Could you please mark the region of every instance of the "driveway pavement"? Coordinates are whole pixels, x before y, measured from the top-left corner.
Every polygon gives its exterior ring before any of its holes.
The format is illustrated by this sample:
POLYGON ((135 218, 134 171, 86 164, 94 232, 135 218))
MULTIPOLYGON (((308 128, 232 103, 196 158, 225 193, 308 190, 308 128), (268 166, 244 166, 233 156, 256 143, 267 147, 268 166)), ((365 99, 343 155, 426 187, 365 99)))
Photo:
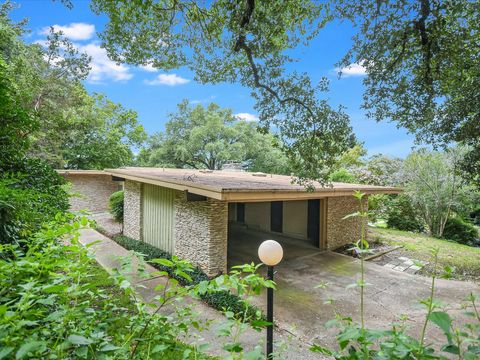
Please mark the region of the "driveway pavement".
MULTIPOLYGON (((308 342, 314 342, 326 345, 333 345, 335 331, 325 331, 324 324, 334 317, 334 311, 346 316, 350 316, 359 321, 359 288, 347 288, 349 284, 355 283, 359 276, 360 262, 350 257, 332 252, 321 251, 305 242, 281 236, 238 228, 231 228, 229 240, 229 266, 249 262, 259 263, 257 252, 258 246, 264 239, 273 239, 279 241, 284 248, 284 259, 276 268, 276 281, 278 289, 275 295, 275 319, 280 328, 291 332, 308 342), (329 285, 324 289, 314 287, 321 283, 329 285), (334 299, 334 304, 325 304, 330 299, 334 299)), ((385 329, 402 314, 408 315, 407 323, 413 335, 419 335, 426 312, 419 305, 419 299, 425 299, 429 295, 431 279, 425 277, 400 272, 370 263, 366 263, 366 280, 369 285, 366 289, 365 308, 368 328, 385 329)), ((450 314, 462 321, 459 305, 471 291, 480 295, 480 288, 474 283, 439 279, 436 286, 436 297, 446 304, 453 304, 448 307, 450 314)), ((443 338, 440 331, 429 325, 427 333, 429 342, 436 344, 443 344, 443 338)), ((265 295, 256 300, 258 306, 265 307, 265 295)))
MULTIPOLYGON (((225 321, 224 315, 210 307, 201 301, 187 298, 181 299, 181 306, 191 305, 197 315, 197 319, 200 324, 207 322, 211 324, 204 332, 199 333, 192 329, 190 335, 195 333, 197 337, 191 337, 181 340, 193 345, 208 344, 207 353, 216 357, 223 358, 227 357, 228 353, 222 349, 222 344, 230 340, 218 335, 219 329, 225 321)), ((109 272, 120 268, 122 261, 118 258, 128 256, 129 252, 125 249, 110 239, 92 229, 81 229, 79 238, 80 244, 89 245, 88 250, 95 258, 98 263, 109 272)), ((158 295, 157 284, 165 285, 166 278, 157 276, 158 270, 147 264, 145 270, 151 275, 146 277, 145 273, 137 271, 137 267, 133 265, 133 270, 129 275, 129 279, 136 289, 138 296, 148 303, 155 302, 154 297, 158 295)), ((309 352, 309 344, 280 329, 275 329, 275 342, 277 346, 281 343, 288 344, 288 349, 281 355, 287 360, 303 360, 326 359, 323 355, 309 352)), ((248 327, 240 337, 240 341, 246 350, 250 351, 260 344, 264 347, 262 341, 266 336, 265 331, 258 332, 248 327)), ((166 314, 174 316, 174 307, 167 306, 162 310, 166 314)), ((150 310, 155 312, 155 307, 150 310)))

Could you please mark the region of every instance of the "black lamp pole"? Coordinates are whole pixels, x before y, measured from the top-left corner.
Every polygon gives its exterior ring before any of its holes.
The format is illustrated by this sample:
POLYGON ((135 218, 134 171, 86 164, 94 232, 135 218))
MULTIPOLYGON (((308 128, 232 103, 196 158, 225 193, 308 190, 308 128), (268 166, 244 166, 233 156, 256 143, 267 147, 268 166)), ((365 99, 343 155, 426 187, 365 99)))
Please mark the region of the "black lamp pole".
MULTIPOLYGON (((267 340, 266 349, 267 359, 273 359, 273 289, 269 287, 267 290, 267 322, 271 323, 267 327, 267 340)), ((267 275, 267 279, 273 281, 274 275, 274 266, 268 266, 267 275)))

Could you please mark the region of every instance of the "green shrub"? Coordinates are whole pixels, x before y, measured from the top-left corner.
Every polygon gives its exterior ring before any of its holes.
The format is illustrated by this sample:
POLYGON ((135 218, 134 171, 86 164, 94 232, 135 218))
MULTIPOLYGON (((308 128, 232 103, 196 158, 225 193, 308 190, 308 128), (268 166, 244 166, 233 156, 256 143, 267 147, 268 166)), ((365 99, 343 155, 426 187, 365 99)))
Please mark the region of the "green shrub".
MULTIPOLYGON (((227 291, 219 291, 211 293, 206 293, 201 295, 202 300, 212 307, 218 310, 227 310, 231 311, 238 316, 243 315, 247 307, 240 297, 237 296, 227 291)), ((126 249, 135 251, 144 255, 146 261, 157 259, 166 259, 170 260, 172 257, 169 253, 143 242, 132 239, 122 235, 117 235, 113 240, 126 249)), ((188 272, 192 280, 191 284, 184 278, 172 273, 172 268, 166 267, 157 263, 151 263, 151 265, 160 270, 169 273, 169 276, 175 278, 181 285, 193 285, 210 279, 201 269, 195 267, 192 272, 188 272)), ((251 305, 248 308, 248 317, 255 318, 254 314, 259 310, 251 305)))
POLYGON ((373 194, 368 196, 367 201, 368 199, 368 209, 370 213, 369 221, 375 222, 381 219, 385 218, 388 205, 391 201, 389 195, 383 194, 373 194))
POLYGON ((388 206, 386 211, 387 219, 387 227, 407 231, 420 232, 424 230, 424 224, 420 219, 418 213, 412 205, 408 196, 402 194, 392 199, 388 206))
POLYGON ((464 220, 459 217, 452 217, 447 220, 442 237, 446 239, 452 240, 459 243, 467 245, 480 245, 478 242, 478 238, 479 236, 477 228, 472 224, 464 220))
POLYGON ((113 216, 116 221, 122 223, 123 223, 124 207, 124 191, 122 190, 120 191, 115 192, 110 196, 109 201, 109 206, 110 212, 113 216))
POLYGON ((37 159, 24 159, 16 163, 0 165, 1 174, 0 179, 0 243, 11 243, 19 240, 38 230, 42 223, 54 220, 57 213, 64 213, 68 208, 68 194, 64 188, 65 180, 45 162, 37 159))
MULTIPOLYGON (((77 241, 78 229, 88 224, 86 217, 76 222, 71 214, 57 215, 57 220, 44 225, 42 229, 25 240, 30 245, 22 248, 15 244, 0 245, 0 359, 7 359, 137 359, 207 359, 201 354, 190 354, 194 350, 179 342, 178 338, 184 334, 185 323, 189 321, 186 315, 175 318, 161 314, 152 315, 147 309, 131 299, 131 285, 126 285, 121 274, 110 276, 93 261, 86 248, 77 241), (58 240, 68 240, 68 246, 58 240)), ((172 297, 177 294, 171 286, 165 293, 172 297)))
POLYGON ((480 206, 470 213, 470 217, 474 224, 478 226, 480 226, 480 206))
POLYGON ((333 182, 354 183, 358 182, 358 179, 350 172, 346 169, 342 168, 340 169, 335 171, 330 174, 329 179, 329 180, 333 182))

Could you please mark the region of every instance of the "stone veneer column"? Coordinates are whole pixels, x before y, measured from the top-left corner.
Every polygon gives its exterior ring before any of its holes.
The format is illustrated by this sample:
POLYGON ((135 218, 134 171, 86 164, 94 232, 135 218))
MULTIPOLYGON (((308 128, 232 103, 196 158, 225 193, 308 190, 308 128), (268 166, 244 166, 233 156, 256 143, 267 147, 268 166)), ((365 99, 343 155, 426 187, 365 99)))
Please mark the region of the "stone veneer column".
MULTIPOLYGON (((339 197, 329 197, 327 201, 327 249, 332 250, 347 244, 351 244, 357 241, 361 238, 361 220, 367 222, 367 219, 356 217, 352 217, 347 219, 343 219, 345 216, 359 211, 359 204, 358 199, 354 198, 353 196, 339 197)), ((367 198, 365 197, 363 201, 365 206, 368 206, 367 198)))
POLYGON ((138 182, 129 180, 125 180, 124 189, 124 235, 137 240, 142 240, 142 221, 141 200, 141 196, 142 184, 138 182))
POLYGON ((200 267, 209 276, 214 276, 220 273, 225 273, 227 269, 228 214, 228 203, 209 198, 205 201, 186 201, 186 193, 178 191, 175 196, 174 204, 175 208, 175 226, 174 231, 175 247, 174 254, 180 258, 187 260, 200 267))

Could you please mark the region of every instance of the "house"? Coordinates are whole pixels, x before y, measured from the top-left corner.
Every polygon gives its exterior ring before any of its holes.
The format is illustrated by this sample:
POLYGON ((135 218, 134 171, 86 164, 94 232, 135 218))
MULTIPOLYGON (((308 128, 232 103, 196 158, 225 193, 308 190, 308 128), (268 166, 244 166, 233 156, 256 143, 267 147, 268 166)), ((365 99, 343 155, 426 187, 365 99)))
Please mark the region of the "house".
POLYGON ((84 210, 88 210, 93 213, 100 213, 108 211, 108 201, 111 194, 116 191, 121 190, 122 186, 121 183, 112 181, 112 175, 106 172, 99 170, 57 170, 58 173, 71 183, 71 187, 70 191, 73 195, 70 199, 70 210, 75 211, 84 210))
POLYGON ((227 252, 230 241, 242 241, 242 236, 229 237, 229 230, 244 229, 265 233, 272 238, 279 236, 286 237, 300 246, 309 246, 313 249, 333 249, 359 240, 361 221, 359 217, 343 218, 347 215, 358 210, 358 201, 352 195, 356 189, 366 194, 393 194, 401 192, 397 188, 339 183, 327 187, 317 186, 314 191, 307 191, 304 186, 293 184, 290 176, 234 171, 213 171, 207 170, 128 167, 104 170, 116 181, 124 181, 125 198, 124 221, 124 235, 151 244, 200 266, 207 274, 212 276, 227 271, 227 252))

